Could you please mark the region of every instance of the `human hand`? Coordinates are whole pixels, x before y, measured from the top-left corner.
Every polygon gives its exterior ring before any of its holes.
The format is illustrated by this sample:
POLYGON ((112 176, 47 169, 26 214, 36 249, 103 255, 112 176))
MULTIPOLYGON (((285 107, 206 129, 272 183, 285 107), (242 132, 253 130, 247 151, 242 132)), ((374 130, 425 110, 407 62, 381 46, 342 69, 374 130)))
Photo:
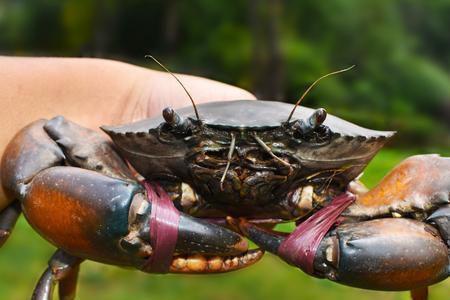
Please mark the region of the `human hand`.
MULTIPOLYGON (((95 129, 102 125, 127 123, 159 114, 167 105, 176 108, 190 105, 189 99, 182 88, 170 74, 143 68, 111 60, 76 58, 22 58, 0 57, 0 101, 2 109, 0 115, 2 122, 0 129, 0 155, 2 155, 7 144, 16 132, 29 123, 40 118, 51 118, 59 114, 81 125, 95 129)), ((254 99, 253 95, 242 89, 215 81, 190 75, 177 75, 193 97, 197 104, 217 100, 254 99)), ((5 205, 4 195, 0 192, 0 212, 5 205)))

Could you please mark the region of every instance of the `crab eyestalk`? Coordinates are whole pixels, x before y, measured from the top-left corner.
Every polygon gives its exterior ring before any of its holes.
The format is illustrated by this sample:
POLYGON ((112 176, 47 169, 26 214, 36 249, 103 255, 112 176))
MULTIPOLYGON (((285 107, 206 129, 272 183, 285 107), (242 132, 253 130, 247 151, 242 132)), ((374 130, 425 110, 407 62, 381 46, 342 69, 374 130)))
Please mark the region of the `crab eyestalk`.
POLYGON ((167 125, 169 125, 174 132, 181 134, 188 134, 192 129, 192 123, 187 119, 185 119, 178 115, 172 108, 168 107, 163 110, 162 114, 165 121, 167 125))
POLYGON ((326 118, 327 114, 326 110, 322 108, 318 108, 320 109, 315 110, 311 116, 304 120, 297 120, 293 125, 293 129, 304 135, 309 133, 313 131, 321 125, 322 125, 326 118))

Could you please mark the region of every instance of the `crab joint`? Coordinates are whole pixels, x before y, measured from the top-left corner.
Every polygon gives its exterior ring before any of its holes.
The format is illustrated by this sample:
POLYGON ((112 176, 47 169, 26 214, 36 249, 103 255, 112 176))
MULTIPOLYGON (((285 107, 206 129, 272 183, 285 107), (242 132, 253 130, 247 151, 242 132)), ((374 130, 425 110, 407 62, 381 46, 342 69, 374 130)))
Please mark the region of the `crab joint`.
POLYGON ((300 187, 295 190, 290 198, 290 201, 294 208, 293 214, 296 216, 302 216, 306 214, 312 210, 314 205, 314 187, 311 185, 307 185, 309 186, 300 187))

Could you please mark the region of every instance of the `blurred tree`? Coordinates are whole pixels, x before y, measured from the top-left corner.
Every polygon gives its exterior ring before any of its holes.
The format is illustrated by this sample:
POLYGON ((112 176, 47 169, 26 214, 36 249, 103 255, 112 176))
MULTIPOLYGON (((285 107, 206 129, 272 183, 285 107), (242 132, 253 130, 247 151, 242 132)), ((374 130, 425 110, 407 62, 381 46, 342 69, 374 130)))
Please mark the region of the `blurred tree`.
POLYGON ((172 57, 174 54, 175 56, 176 48, 178 46, 179 32, 179 16, 180 18, 179 1, 177 0, 167 0, 166 2, 164 22, 163 31, 164 29, 164 46, 166 55, 172 57))
POLYGON ((282 15, 283 1, 279 0, 251 0, 249 3, 249 22, 252 34, 253 49, 252 53, 253 85, 253 90, 258 98, 282 101, 284 93, 283 84, 284 77, 283 68, 283 54, 281 48, 280 24, 282 15))
POLYGON ((108 0, 38 0, 34 1, 12 0, 0 2, 0 51, 5 54, 91 56, 121 59, 144 65, 151 65, 143 59, 145 54, 153 53, 174 70, 206 76, 250 89, 262 99, 273 99, 294 102, 306 87, 322 74, 353 64, 358 65, 355 70, 323 81, 306 99, 305 106, 324 106, 331 112, 362 125, 382 129, 395 129, 402 133, 397 140, 398 145, 425 145, 438 144, 450 147, 450 40, 447 35, 450 24, 450 0, 368 0, 293 1, 273 0, 227 1, 131 0, 126 1, 108 0))

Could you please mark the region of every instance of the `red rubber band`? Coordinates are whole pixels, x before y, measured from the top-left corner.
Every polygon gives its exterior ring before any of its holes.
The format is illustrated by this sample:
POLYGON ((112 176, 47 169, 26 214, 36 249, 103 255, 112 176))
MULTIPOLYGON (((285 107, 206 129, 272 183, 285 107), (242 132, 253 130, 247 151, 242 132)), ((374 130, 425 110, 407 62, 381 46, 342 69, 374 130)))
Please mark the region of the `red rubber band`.
POLYGON ((150 232, 150 242, 153 252, 151 256, 143 266, 142 270, 151 273, 168 273, 172 260, 178 236, 178 227, 180 216, 179 211, 175 208, 171 199, 161 186, 155 183, 152 184, 144 180, 143 184, 147 192, 148 200, 152 204, 150 219, 149 218, 150 232))
POLYGON ((347 192, 336 197, 325 207, 320 210, 296 227, 296 229, 282 242, 278 249, 278 255, 290 264, 298 267, 306 273, 314 276, 314 259, 319 245, 323 238, 330 228, 334 225, 341 214, 356 198, 353 194, 347 192))

